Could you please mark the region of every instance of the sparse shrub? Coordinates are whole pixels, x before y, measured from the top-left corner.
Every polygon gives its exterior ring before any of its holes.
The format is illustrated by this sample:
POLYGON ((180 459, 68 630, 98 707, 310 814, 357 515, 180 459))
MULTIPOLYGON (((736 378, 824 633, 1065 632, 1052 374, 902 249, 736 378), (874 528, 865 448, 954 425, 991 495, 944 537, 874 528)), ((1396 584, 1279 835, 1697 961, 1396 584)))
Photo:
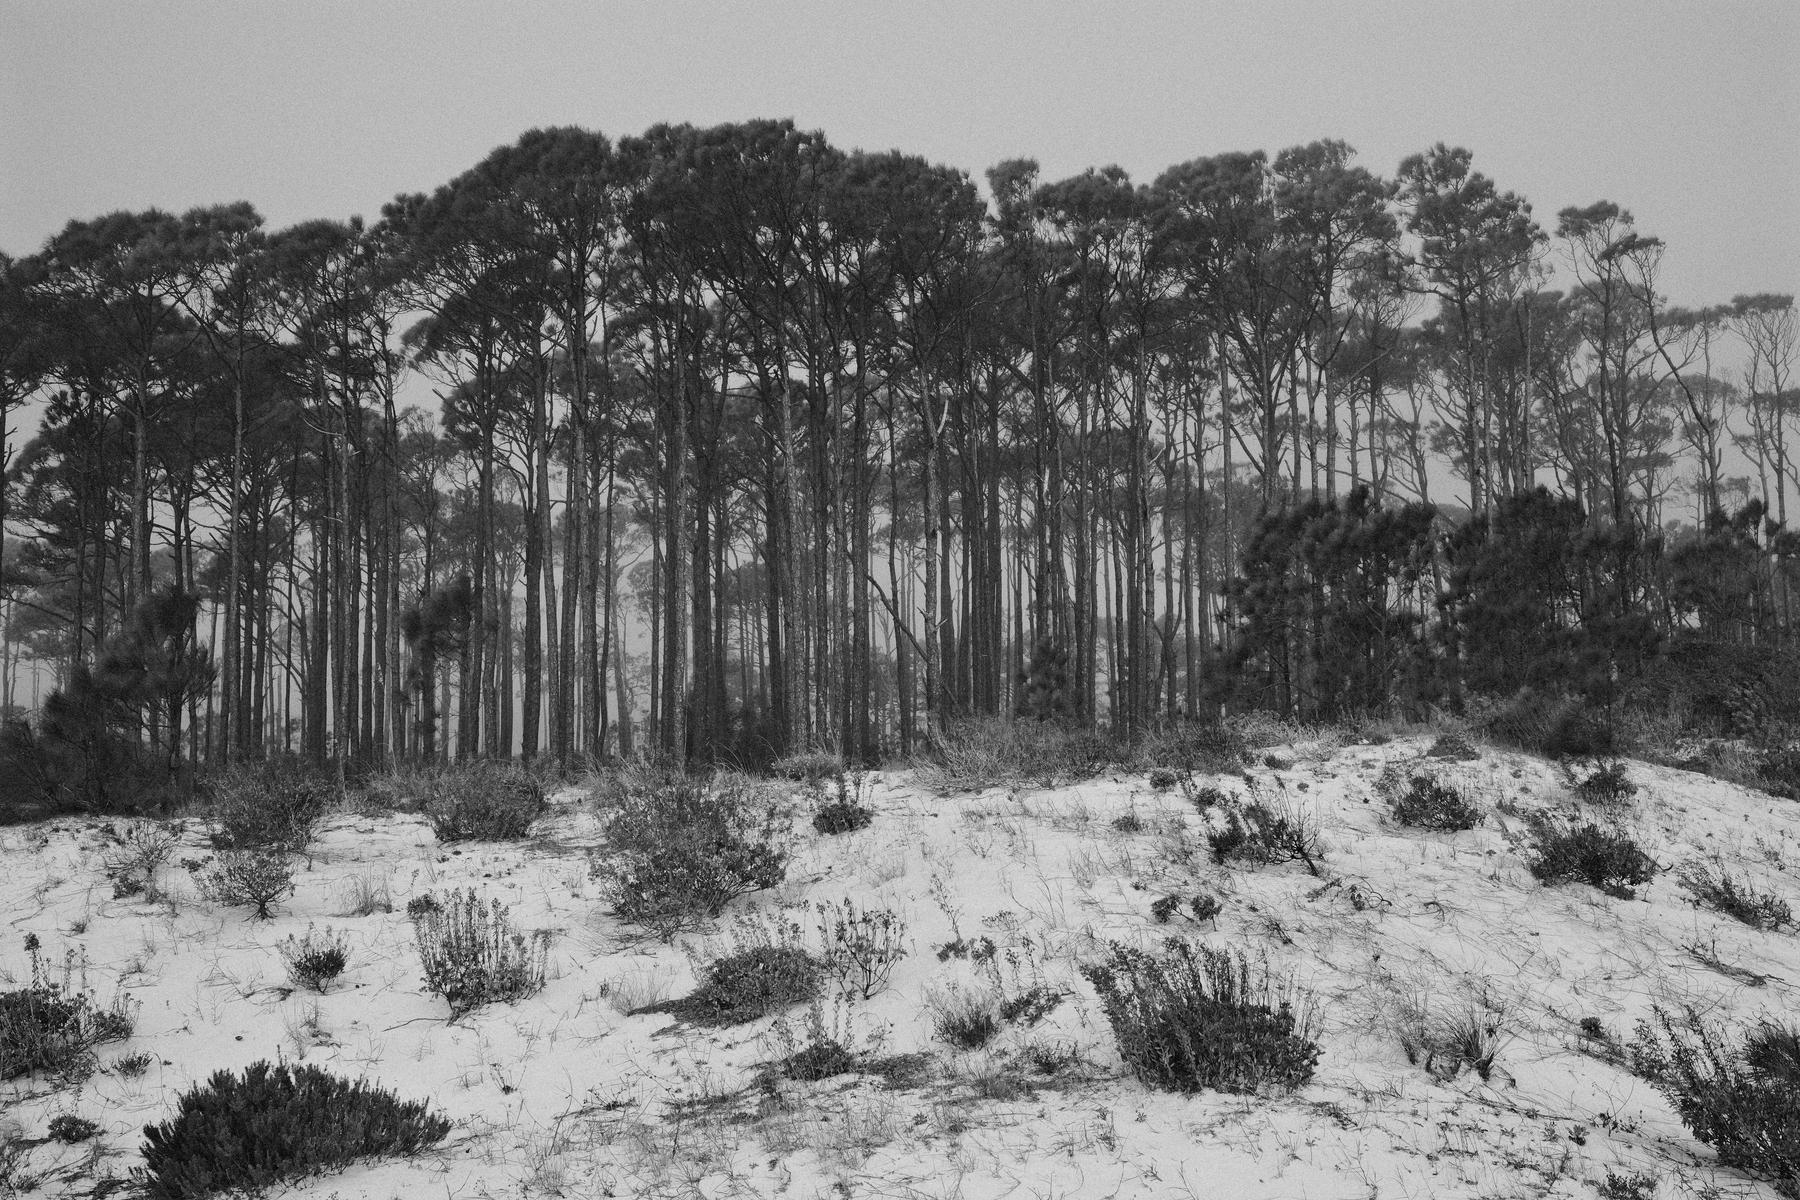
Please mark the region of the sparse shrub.
POLYGON ((1584 1038, 1597 1041, 1611 1041, 1611 1035, 1599 1018, 1590 1015, 1582 1017, 1578 1024, 1578 1030, 1584 1038))
POLYGON ((314 927, 310 923, 304 937, 289 936, 280 944, 279 951, 292 981, 300 988, 323 994, 348 965, 348 948, 345 936, 328 929, 321 935, 315 933, 314 927))
POLYGON ((1245 1093, 1296 1088, 1310 1078, 1321 1050, 1310 1037, 1309 1022, 1297 1021, 1291 1002, 1264 967, 1255 972, 1241 951, 1234 954, 1171 939, 1160 956, 1114 944, 1104 964, 1084 966, 1081 971, 1094 987, 1114 1033, 1121 1056, 1145 1085, 1186 1093, 1207 1089, 1245 1093))
POLYGON ((528 937, 513 926, 507 907, 496 898, 484 903, 475 891, 457 888, 442 900, 429 892, 408 903, 408 916, 412 921, 428 990, 445 997, 455 1017, 491 1002, 515 1000, 537 993, 545 984, 549 935, 542 930, 528 937))
POLYGON ((937 956, 940 962, 954 958, 971 960, 977 964, 993 958, 997 952, 997 946, 991 938, 983 936, 968 941, 960 936, 949 942, 937 947, 937 956))
POLYGON ((103 860, 106 877, 113 882, 113 895, 116 900, 145 893, 153 901, 157 898, 156 877, 158 870, 167 863, 179 841, 177 834, 165 824, 151 819, 127 822, 118 833, 118 844, 107 852, 103 860))
POLYGON ((1654 1200, 1656 1188, 1656 1178, 1648 1174, 1635 1174, 1619 1175, 1609 1169, 1605 1180, 1596 1187, 1600 1200, 1654 1200))
POLYGON ((995 997, 984 990, 968 991, 959 989, 931 998, 934 1034, 940 1039, 962 1050, 971 1051, 984 1047, 998 1035, 1003 1027, 995 997))
POLYGON ((1698 1140, 1715 1147, 1721 1163, 1771 1180, 1781 1196, 1800 1197, 1800 1076, 1794 1073, 1793 1060, 1767 1054, 1769 1025, 1756 1032, 1742 1050, 1730 1048, 1722 1031, 1708 1024, 1691 1008, 1676 1016, 1656 1006, 1652 1021, 1641 1022, 1631 1048, 1632 1068, 1657 1086, 1698 1140))
POLYGON ((251 850, 220 850, 216 857, 190 865, 202 895, 213 902, 230 906, 252 906, 254 919, 271 919, 271 905, 293 891, 294 862, 285 848, 251 850))
POLYGON ((813 817, 814 828, 822 834, 834 835, 858 831, 872 823, 874 815, 872 810, 858 805, 841 803, 835 801, 822 806, 813 817))
POLYGON ((71 1114, 64 1113, 53 1117, 48 1124, 47 1133, 51 1139, 64 1144, 78 1144, 89 1140, 99 1133, 100 1127, 96 1121, 71 1114))
POLYGON ((837 982, 841 990, 867 1000, 886 988, 896 965, 906 954, 904 943, 906 928, 904 919, 888 909, 859 909, 847 898, 837 905, 820 904, 818 908, 822 966, 837 982))
POLYGON ((1147 780, 1152 789, 1158 791, 1168 791, 1177 786, 1181 779, 1180 774, 1172 768, 1166 767, 1155 767, 1148 772, 1147 780))
POLYGON ((764 945, 728 955, 708 965, 702 985, 690 995, 662 1006, 684 1019, 707 1025, 733 1025, 753 1021, 787 1006, 812 999, 820 989, 822 971, 817 961, 794 945, 764 945))
POLYGON ((1583 800, 1598 804, 1618 804, 1630 799, 1637 792, 1637 786, 1630 781, 1623 761, 1614 760, 1602 764, 1573 784, 1574 791, 1583 800))
POLYGON ((1041 1021, 1062 1004, 1065 997, 1062 993, 1040 984, 1028 988, 1018 995, 1002 999, 998 1008, 998 1015, 1003 1024, 1031 1026, 1041 1021))
POLYGON ((1403 825, 1439 831, 1461 831, 1474 828, 1482 818, 1479 809, 1467 800, 1457 788, 1426 775, 1411 775, 1406 790, 1395 797, 1392 805, 1395 818, 1403 825))
POLYGON ((1227 807, 1230 803, 1230 797, 1222 790, 1213 786, 1195 788, 1188 798, 1197 810, 1203 813, 1214 807, 1227 807))
POLYGON ((823 999, 815 995, 808 1006, 804 1021, 797 1024, 785 1017, 777 1018, 768 1035, 779 1050, 779 1059, 773 1064, 777 1073, 791 1080, 813 1082, 847 1073, 856 1069, 858 1056, 851 1048, 853 1037, 848 1013, 841 999, 828 1010, 823 999))
POLYGON ((75 952, 66 952, 60 979, 54 979, 41 961, 39 940, 28 933, 24 944, 33 968, 30 986, 0 993, 0 1080, 9 1080, 41 1070, 66 1075, 82 1073, 90 1067, 93 1046, 130 1037, 135 1021, 135 1008, 123 995, 110 1007, 100 1006, 92 990, 76 986, 75 952))
POLYGON ((1316 820, 1283 802, 1268 803, 1260 799, 1225 806, 1223 827, 1209 830, 1208 839, 1215 862, 1240 861, 1261 865, 1303 861, 1312 875, 1319 875, 1318 861, 1324 855, 1316 820))
POLYGON ((302 851, 311 840, 317 824, 335 800, 335 789, 328 780, 276 764, 235 765, 208 776, 203 782, 203 792, 208 796, 213 846, 222 850, 273 850, 302 851))
POLYGON ((1115 818, 1110 823, 1112 828, 1122 833, 1133 834, 1142 832, 1146 824, 1134 810, 1115 818))
POLYGON ((1696 863, 1683 868, 1679 875, 1680 884, 1693 903, 1724 913, 1753 928, 1771 930, 1794 924, 1792 910, 1785 900, 1772 893, 1758 891, 1747 881, 1740 881, 1721 868, 1715 871, 1704 864, 1696 863))
POLYGON ((1440 734, 1426 753, 1429 758, 1452 761, 1474 761, 1480 759, 1480 752, 1469 740, 1466 736, 1458 732, 1453 731, 1440 734))
POLYGON ((779 844, 788 820, 787 811, 768 803, 760 791, 739 777, 720 777, 711 782, 684 775, 670 775, 622 785, 618 809, 606 827, 607 853, 590 858, 590 873, 606 883, 615 913, 623 919, 647 927, 665 938, 713 917, 738 896, 777 885, 785 878, 787 855, 779 844))
POLYGON ((1196 921, 1212 921, 1222 909, 1221 903, 1215 898, 1202 892, 1185 901, 1179 893, 1164 896, 1151 903, 1150 912, 1153 921, 1159 924, 1166 924, 1186 906, 1196 921))
POLYGON ((143 1151, 149 1200, 194 1200, 228 1190, 258 1190, 281 1181, 306 1177, 371 1156, 415 1154, 447 1135, 451 1122, 429 1111, 425 1102, 401 1101, 395 1094, 364 1081, 347 1081, 310 1064, 271 1064, 261 1060, 239 1074, 222 1070, 181 1096, 173 1119, 147 1128, 143 1151))
POLYGON ((429 781, 424 809, 440 842, 520 840, 526 836, 533 822, 548 808, 543 788, 531 774, 512 764, 475 762, 439 773, 429 781))
POLYGON ((1534 877, 1547 884, 1575 881, 1585 882, 1616 898, 1628 900, 1636 898, 1632 885, 1650 882, 1657 870, 1657 863, 1626 833, 1594 824, 1563 821, 1538 813, 1530 820, 1538 842, 1526 864, 1534 877))

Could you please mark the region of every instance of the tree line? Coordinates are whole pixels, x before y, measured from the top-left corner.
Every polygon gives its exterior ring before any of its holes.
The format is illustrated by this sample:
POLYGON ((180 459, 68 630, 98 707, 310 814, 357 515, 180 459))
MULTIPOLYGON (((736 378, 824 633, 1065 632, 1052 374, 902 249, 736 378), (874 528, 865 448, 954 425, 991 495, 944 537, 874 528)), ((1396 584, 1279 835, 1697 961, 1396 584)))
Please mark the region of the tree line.
POLYGON ((1669 564, 1678 545, 1738 547, 1756 619, 1708 618, 1740 641, 1787 644, 1787 515, 1796 323, 1791 296, 1757 295, 1685 309, 1658 291, 1664 246, 1611 201, 1562 210, 1549 230, 1459 149, 1437 144, 1382 177, 1339 141, 1194 159, 1139 184, 1115 166, 1048 181, 1024 158, 988 170, 986 198, 965 172, 902 153, 847 152, 785 120, 661 127, 617 141, 578 127, 532 130, 429 194, 396 196, 375 222, 316 220, 271 232, 250 203, 73 221, 34 255, 0 259, 0 414, 31 413, 37 426, 5 465, 7 704, 22 660, 54 665, 59 704, 89 707, 172 765, 288 754, 350 768, 435 758, 633 755, 744 761, 825 745, 859 761, 916 748, 947 718, 1042 709, 1050 672, 1056 716, 1125 736, 1237 701, 1314 714, 1461 695, 1465 664, 1503 650, 1458 616, 1501 601, 1471 584, 1550 527, 1567 572, 1599 572, 1591 587, 1544 580, 1539 616, 1560 631, 1635 616, 1658 638, 1697 627, 1703 611, 1669 564))

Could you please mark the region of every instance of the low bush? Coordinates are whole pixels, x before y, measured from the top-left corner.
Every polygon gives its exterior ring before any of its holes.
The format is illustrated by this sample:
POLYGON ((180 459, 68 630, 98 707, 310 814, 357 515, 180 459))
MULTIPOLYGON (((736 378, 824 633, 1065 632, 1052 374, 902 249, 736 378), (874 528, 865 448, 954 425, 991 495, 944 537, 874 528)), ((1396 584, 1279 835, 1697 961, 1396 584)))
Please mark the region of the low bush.
POLYGON ((215 903, 238 907, 252 907, 254 919, 271 919, 271 905, 293 891, 294 862, 290 853, 284 848, 266 849, 222 850, 213 858, 188 864, 202 895, 215 903))
POLYGON ((791 821, 787 811, 770 803, 761 790, 739 776, 720 776, 709 782, 686 774, 637 777, 622 776, 616 785, 618 809, 606 826, 607 850, 590 857, 590 874, 605 884, 616 916, 667 937, 717 916, 733 898, 777 885, 785 878, 787 854, 781 844, 791 821))
POLYGON ((1298 1020, 1285 989, 1274 982, 1265 966, 1255 972, 1241 951, 1234 954, 1171 939, 1160 956, 1114 944, 1104 964, 1084 966, 1081 971, 1093 986, 1114 1033, 1121 1057, 1145 1085, 1189 1094, 1205 1089, 1233 1092, 1291 1091, 1310 1079, 1321 1050, 1310 1036, 1310 1022, 1298 1020))
POLYGON ((1157 766, 1151 769, 1147 775, 1147 781, 1153 790, 1160 791, 1167 791, 1176 787, 1181 781, 1181 775, 1173 768, 1157 766))
POLYGON ((1637 793, 1637 787, 1629 779, 1625 765, 1622 761, 1614 760, 1600 765, 1583 777, 1573 780, 1572 788, 1580 798, 1591 803, 1608 805, 1624 803, 1637 793))
POLYGON ((875 908, 859 908, 847 898, 837 905, 822 904, 818 905, 821 964, 826 973, 836 980, 841 991, 867 1000, 886 988, 896 965, 906 955, 905 942, 906 926, 903 918, 891 910, 875 908))
POLYGON ((229 1190, 255 1191, 286 1180, 303 1178, 368 1157, 415 1154, 446 1136, 451 1123, 419 1101, 402 1101, 394 1093, 363 1081, 349 1081, 309 1064, 272 1064, 261 1060, 241 1072, 221 1071, 181 1096, 173 1119, 146 1127, 144 1147, 146 1194, 151 1200, 195 1200, 229 1190))
POLYGON ((804 1018, 797 1021, 784 1016, 774 1022, 767 1036, 779 1054, 773 1065, 775 1073, 787 1079, 804 1082, 814 1082, 844 1074, 857 1069, 859 1056, 852 1047, 856 1040, 851 1027, 851 1015, 841 997, 830 1007, 816 995, 808 1005, 804 1018))
POLYGON ((1655 1200, 1657 1188, 1655 1176, 1647 1174, 1634 1174, 1620 1175, 1609 1169, 1604 1181, 1596 1186, 1600 1200, 1655 1200))
POLYGON ((234 765, 204 777, 200 787, 207 800, 214 848, 225 850, 283 849, 295 853, 307 847, 318 823, 336 800, 336 791, 331 781, 279 763, 255 765, 234 765))
POLYGON ((345 935, 327 929, 321 936, 310 923, 303 937, 288 936, 279 946, 279 951, 292 981, 300 988, 323 994, 348 965, 348 948, 345 935))
POLYGON ((48 1122, 47 1133, 51 1139, 64 1144, 78 1144, 89 1140, 99 1133, 100 1127, 96 1121, 71 1114, 63 1113, 54 1117, 48 1122))
POLYGON ((813 999, 820 990, 822 973, 819 963, 801 949, 787 945, 761 945, 723 957, 708 965, 701 985, 690 995, 657 1007, 700 1025, 734 1025, 753 1021, 785 1007, 813 999))
POLYGON ((1721 868, 1715 869, 1703 864, 1689 864, 1678 875, 1681 886, 1694 904, 1721 912, 1753 928, 1771 930, 1794 924, 1792 910, 1786 901, 1772 893, 1758 891, 1747 881, 1740 881, 1721 868))
POLYGON ((1252 800, 1228 805, 1223 810, 1223 826, 1209 830, 1208 839, 1215 862, 1241 861, 1257 865, 1302 861, 1313 876, 1319 875, 1318 861, 1323 858, 1323 847, 1315 819, 1280 801, 1252 800))
POLYGON ((104 854, 103 867, 106 877, 114 884, 114 899, 142 894, 152 901, 160 898, 156 873, 166 864, 179 843, 177 831, 165 824, 151 819, 126 822, 114 835, 117 840, 104 854))
POLYGON ((1438 831, 1460 831, 1472 829, 1481 821, 1482 813, 1457 788, 1426 775, 1411 775, 1406 790, 1393 797, 1392 806, 1394 817, 1402 825, 1438 831))
POLYGON ((514 764, 476 762, 441 772, 428 781, 424 809, 440 842, 519 840, 526 836, 531 826, 548 808, 544 791, 536 778, 514 764))
POLYGON ((130 1001, 122 997, 109 1007, 102 1007, 91 990, 77 986, 74 952, 66 953, 60 979, 53 978, 41 960, 39 940, 28 933, 24 944, 31 961, 32 980, 28 987, 0 993, 0 1080, 9 1080, 40 1071, 63 1075, 79 1075, 91 1068, 93 1046, 130 1037, 136 1015, 130 1001))
POLYGON ((1627 833, 1592 823, 1572 822, 1538 814, 1530 820, 1538 841, 1526 863, 1533 876, 1547 885, 1579 880, 1617 898, 1627 900, 1636 898, 1632 885, 1648 883, 1657 872, 1657 864, 1627 833))
POLYGON ((1706 1023, 1692 1008, 1675 1015, 1656 1006, 1651 1021, 1640 1022, 1631 1050, 1632 1068, 1660 1090, 1695 1137, 1716 1149, 1721 1163, 1769 1179, 1781 1195, 1800 1199, 1800 1052, 1795 1052, 1796 1031, 1784 1026, 1766 1024, 1752 1033, 1741 1048, 1732 1048, 1721 1030, 1706 1023))
POLYGON ((429 892, 408 903, 407 913, 412 922, 428 990, 445 997, 456 1017, 488 1003, 519 999, 539 992, 545 983, 549 935, 541 930, 528 937, 513 926, 507 907, 496 898, 485 902, 473 890, 457 889, 442 899, 429 892))

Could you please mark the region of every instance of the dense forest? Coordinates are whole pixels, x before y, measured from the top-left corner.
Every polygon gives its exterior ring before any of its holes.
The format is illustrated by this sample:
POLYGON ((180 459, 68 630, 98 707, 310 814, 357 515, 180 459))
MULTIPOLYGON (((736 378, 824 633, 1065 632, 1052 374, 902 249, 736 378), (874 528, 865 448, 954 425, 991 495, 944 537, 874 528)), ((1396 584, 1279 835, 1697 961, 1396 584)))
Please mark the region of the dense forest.
POLYGON ((1167 722, 1256 705, 1311 720, 1442 704, 1680 705, 1690 717, 1756 726, 1785 694, 1765 677, 1794 640, 1789 581, 1800 547, 1786 531, 1797 331, 1791 296, 1755 295, 1678 308, 1658 290, 1664 246, 1611 201, 1561 210, 1552 226, 1442 143, 1379 175, 1340 141, 1195 159, 1139 184, 1115 166, 1047 182, 1030 159, 993 166, 984 194, 964 172, 901 153, 846 152, 786 121, 660 127, 617 141, 574 127, 530 131, 431 193, 395 197, 374 222, 314 220, 272 233, 250 203, 73 221, 32 256, 0 260, 0 412, 7 418, 4 684, 12 752, 27 744, 54 786, 99 793, 121 774, 284 755, 352 770, 434 758, 652 755, 747 764, 813 746, 862 762, 922 748, 952 718, 1019 713, 1129 738, 1167 722), (29 715, 21 681, 36 665, 55 687, 29 715))

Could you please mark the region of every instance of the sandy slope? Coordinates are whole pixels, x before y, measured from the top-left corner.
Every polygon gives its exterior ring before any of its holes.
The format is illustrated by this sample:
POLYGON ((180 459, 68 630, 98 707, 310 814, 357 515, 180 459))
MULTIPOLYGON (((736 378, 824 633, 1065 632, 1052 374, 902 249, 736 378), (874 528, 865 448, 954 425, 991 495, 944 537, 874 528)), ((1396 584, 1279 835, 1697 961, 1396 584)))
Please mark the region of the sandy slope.
MULTIPOLYGON (((178 867, 164 874, 178 901, 170 907, 109 899, 99 821, 9 829, 0 839, 1 969, 25 979, 24 934, 37 933, 53 961, 77 946, 102 997, 121 985, 142 1003, 136 1037, 101 1049, 102 1063, 144 1049, 160 1062, 135 1082, 103 1071, 75 1089, 15 1080, 0 1098, 33 1139, 62 1111, 99 1120, 104 1139, 85 1147, 37 1146, 27 1164, 47 1193, 84 1195, 133 1167, 142 1124, 165 1117, 179 1091, 215 1070, 285 1053, 434 1101, 457 1122, 449 1140, 418 1160, 375 1163, 291 1189, 313 1197, 745 1195, 943 1197, 1589 1197, 1609 1170, 1655 1174, 1661 1197, 1774 1193, 1712 1163, 1653 1089, 1584 1048, 1576 1023, 1594 1015, 1623 1039, 1653 1002, 1696 1003, 1735 1028, 1766 1014, 1800 1013, 1800 936, 1758 932, 1688 904, 1670 872, 1624 903, 1579 885, 1544 888, 1522 867, 1523 822, 1498 810, 1571 803, 1557 767, 1500 751, 1435 769, 1470 789, 1491 814, 1478 830, 1436 835, 1396 827, 1373 789, 1384 766, 1418 762, 1424 742, 1284 749, 1294 766, 1250 773, 1318 813, 1330 852, 1319 879, 1295 864, 1253 871, 1211 865, 1197 814, 1175 793, 1152 793, 1142 776, 1100 778, 1069 788, 933 797, 900 772, 872 780, 876 823, 860 833, 822 839, 800 820, 789 883, 744 911, 852 897, 902 912, 912 950, 883 994, 844 1009, 861 1046, 884 1055, 931 1051, 924 1079, 846 1076, 816 1084, 758 1085, 757 1066, 779 1052, 768 1021, 720 1031, 620 1011, 692 987, 695 968, 731 931, 676 947, 634 939, 606 914, 584 859, 600 828, 582 796, 567 793, 531 843, 443 850, 416 816, 344 817, 328 822, 296 892, 271 923, 205 904, 178 867), (1172 933, 1263 952, 1316 998, 1325 1053, 1314 1081, 1292 1098, 1150 1093, 1124 1074, 1078 963, 1115 940, 1147 945, 1172 933), (424 992, 404 902, 421 891, 470 884, 505 899, 524 928, 553 930, 550 982, 539 996, 448 1023, 444 1002, 424 992), (969 1054, 933 1041, 929 998, 985 985, 983 972, 934 951, 956 933, 1017 951, 1008 981, 1041 981, 1069 996, 1046 1020, 969 1054), (1444 1013, 1485 1002, 1510 1036, 1491 1077, 1436 1078, 1406 1061, 1392 1021, 1409 995, 1444 1013), (338 986, 322 998, 290 991, 276 945, 311 922, 349 931, 353 962, 338 986), (1172 891, 1208 890, 1226 901, 1216 925, 1151 923, 1150 903, 1172 891), (349 883, 360 875, 386 881, 399 912, 342 918, 349 883), (1082 1061, 1026 1089, 1025 1045, 1078 1053, 1082 1061), (1754 982, 1701 965, 1688 945, 1757 974, 1754 982), (1122 834, 1110 822, 1133 811, 1142 831, 1122 834)), ((1634 763, 1626 821, 1665 867, 1710 855, 1800 906, 1800 807, 1706 777, 1634 763)), ((202 831, 190 825, 183 854, 202 853, 202 831)))

